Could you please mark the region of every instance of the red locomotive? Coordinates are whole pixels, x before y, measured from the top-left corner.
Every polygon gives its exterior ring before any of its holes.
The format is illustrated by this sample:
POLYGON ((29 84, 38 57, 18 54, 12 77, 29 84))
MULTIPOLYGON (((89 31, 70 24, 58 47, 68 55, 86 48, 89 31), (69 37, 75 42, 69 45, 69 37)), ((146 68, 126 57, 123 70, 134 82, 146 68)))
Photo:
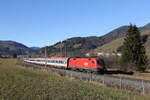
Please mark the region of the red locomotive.
POLYGON ((58 68, 62 68, 74 70, 86 71, 97 72, 101 72, 106 69, 105 67, 104 60, 102 58, 98 57, 83 58, 77 57, 79 58, 75 58, 69 57, 71 58, 25 58, 24 61, 27 62, 38 64, 45 65, 54 66, 58 68))
POLYGON ((95 71, 101 71, 105 69, 105 65, 103 59, 98 57, 94 57, 90 58, 70 58, 69 61, 68 67, 72 69, 84 70, 95 71))

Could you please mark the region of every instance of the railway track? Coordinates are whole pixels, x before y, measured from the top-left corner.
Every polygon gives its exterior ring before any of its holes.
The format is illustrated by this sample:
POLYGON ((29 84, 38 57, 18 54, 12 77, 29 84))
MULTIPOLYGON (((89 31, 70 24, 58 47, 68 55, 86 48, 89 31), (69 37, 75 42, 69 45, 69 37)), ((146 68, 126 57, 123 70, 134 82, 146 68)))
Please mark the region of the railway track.
POLYGON ((60 75, 61 76, 65 76, 70 77, 76 79, 87 81, 91 81, 95 82, 100 83, 107 86, 121 89, 126 90, 134 91, 139 92, 143 94, 149 94, 150 92, 150 80, 138 79, 121 76, 114 76, 106 74, 102 75, 90 73, 80 72, 68 70, 55 68, 51 67, 44 66, 32 64, 24 63, 23 65, 27 67, 27 66, 30 67, 37 69, 41 69, 46 70, 50 72, 54 72, 60 75))

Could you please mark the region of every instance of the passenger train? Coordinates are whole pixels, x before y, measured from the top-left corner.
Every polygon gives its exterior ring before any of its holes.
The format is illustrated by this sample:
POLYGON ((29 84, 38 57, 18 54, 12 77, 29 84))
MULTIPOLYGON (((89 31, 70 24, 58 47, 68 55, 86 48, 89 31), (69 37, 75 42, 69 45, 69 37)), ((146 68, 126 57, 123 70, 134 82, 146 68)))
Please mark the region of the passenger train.
POLYGON ((101 72, 105 70, 106 70, 104 60, 102 58, 98 57, 83 58, 79 57, 75 58, 72 57, 68 58, 24 58, 24 61, 30 63, 42 65, 53 66, 57 68, 61 68, 73 70, 87 71, 94 72, 101 72))

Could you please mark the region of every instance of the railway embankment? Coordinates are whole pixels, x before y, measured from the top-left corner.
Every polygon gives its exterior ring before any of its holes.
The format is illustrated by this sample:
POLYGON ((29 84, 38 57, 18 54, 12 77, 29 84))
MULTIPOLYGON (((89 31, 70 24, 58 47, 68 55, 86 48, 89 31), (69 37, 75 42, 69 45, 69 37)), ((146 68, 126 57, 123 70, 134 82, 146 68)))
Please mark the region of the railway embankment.
POLYGON ((86 73, 84 72, 74 71, 62 69, 60 69, 48 66, 35 65, 35 64, 24 63, 24 66, 32 67, 36 69, 41 69, 46 70, 50 72, 54 72, 61 76, 64 76, 69 77, 75 79, 86 81, 90 81, 102 84, 103 85, 105 85, 109 87, 112 87, 125 90, 134 91, 144 94, 149 94, 150 92, 150 80, 143 79, 139 78, 129 77, 121 75, 119 76, 111 75, 111 74, 107 72, 103 74, 86 73))

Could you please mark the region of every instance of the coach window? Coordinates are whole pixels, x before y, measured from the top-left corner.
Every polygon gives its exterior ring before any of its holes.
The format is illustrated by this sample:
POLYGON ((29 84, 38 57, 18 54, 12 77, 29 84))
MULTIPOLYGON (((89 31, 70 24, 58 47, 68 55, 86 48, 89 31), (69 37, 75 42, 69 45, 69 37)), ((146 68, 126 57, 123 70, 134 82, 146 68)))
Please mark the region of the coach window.
POLYGON ((61 63, 60 59, 58 62, 59 63, 61 63))
POLYGON ((61 64, 63 64, 63 61, 60 61, 61 64))
POLYGON ((65 64, 65 61, 62 61, 63 64, 65 64))

